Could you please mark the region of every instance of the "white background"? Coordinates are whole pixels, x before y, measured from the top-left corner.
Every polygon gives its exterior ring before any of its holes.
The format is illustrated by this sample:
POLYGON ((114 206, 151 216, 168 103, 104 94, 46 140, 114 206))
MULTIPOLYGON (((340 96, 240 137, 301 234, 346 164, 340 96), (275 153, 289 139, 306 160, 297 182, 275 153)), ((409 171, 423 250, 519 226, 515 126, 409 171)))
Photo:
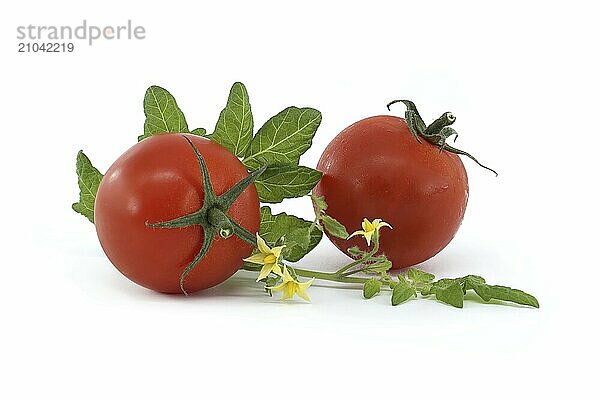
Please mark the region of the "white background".
MULTIPOLYGON (((144 2, 136 5, 118 1, 97 2, 22 1, 1 12, 1 85, 2 147, 0 163, 2 229, 0 361, 1 398, 140 398, 321 397, 331 394, 348 397, 535 398, 550 395, 591 397, 598 355, 597 299, 598 195, 598 105, 597 13, 583 1, 421 2, 257 2, 144 2), (468 302, 461 311, 424 298, 391 308, 388 296, 363 301, 360 291, 319 284, 310 289, 312 303, 285 303, 265 295, 249 274, 240 273, 223 285, 189 298, 156 294, 130 283, 116 271, 102 253, 92 225, 69 209, 78 194, 74 169, 75 153, 82 147, 102 172, 135 141, 143 126, 142 97, 149 84, 163 85, 176 96, 191 128, 202 126, 211 131, 232 83, 238 79, 248 86, 257 128, 272 115, 288 105, 312 106, 323 112, 323 122, 302 164, 314 166, 327 143, 345 126, 367 116, 386 113, 385 102, 398 97, 414 99, 427 121, 448 110, 455 112, 460 145, 500 172, 498 179, 466 158, 471 190, 466 219, 452 244, 422 267, 441 277, 477 273, 491 282, 526 289, 540 299, 540 310, 468 302), (146 40, 79 43, 72 54, 17 54, 17 25, 79 25, 84 18, 95 25, 119 25, 130 19, 147 29, 146 40)), ((299 264, 331 271, 346 260, 327 240, 299 264)), ((302 199, 275 208, 311 218, 308 200, 302 199)))

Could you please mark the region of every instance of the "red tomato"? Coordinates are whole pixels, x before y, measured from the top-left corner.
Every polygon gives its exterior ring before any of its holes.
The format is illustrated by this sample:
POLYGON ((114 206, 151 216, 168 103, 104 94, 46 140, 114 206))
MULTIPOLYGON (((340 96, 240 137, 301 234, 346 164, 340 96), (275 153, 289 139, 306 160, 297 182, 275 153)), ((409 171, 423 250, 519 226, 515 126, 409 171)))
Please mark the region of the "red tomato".
MULTIPOLYGON (((327 147, 316 168, 324 173, 314 192, 317 196, 323 196, 328 205, 327 213, 347 227, 350 232, 360 229, 363 218, 380 218, 392 225, 393 229, 381 228, 381 252, 391 260, 394 268, 405 268, 427 260, 443 249, 455 235, 463 219, 468 199, 468 181, 464 165, 458 156, 444 151, 440 153, 439 148, 423 140, 420 144, 411 134, 404 119, 392 116, 376 116, 361 120, 343 130, 327 147)), ((345 253, 350 246, 359 246, 363 251, 367 249, 365 240, 361 237, 344 240, 328 235, 332 242, 345 253)))
MULTIPOLYGON (((198 161, 193 150, 180 134, 162 134, 145 139, 128 150, 111 166, 102 180, 97 193, 94 216, 97 233, 105 253, 118 270, 134 282, 153 290, 166 293, 180 293, 180 274, 200 250, 203 240, 203 228, 199 226, 169 229, 147 227, 146 223, 164 222, 197 211, 202 207, 204 191, 198 161)), ((216 236, 208 253, 185 279, 185 289, 189 293, 211 287, 224 281, 236 272, 242 264, 242 259, 252 254, 252 246, 235 236, 226 239, 216 236)), ((245 167, 233 154, 217 143, 194 135, 186 135, 193 143, 206 161, 215 194, 220 195, 248 175, 245 167)), ((260 221, 259 201, 254 185, 250 185, 237 199, 228 211, 229 216, 250 232, 258 232, 260 221)))

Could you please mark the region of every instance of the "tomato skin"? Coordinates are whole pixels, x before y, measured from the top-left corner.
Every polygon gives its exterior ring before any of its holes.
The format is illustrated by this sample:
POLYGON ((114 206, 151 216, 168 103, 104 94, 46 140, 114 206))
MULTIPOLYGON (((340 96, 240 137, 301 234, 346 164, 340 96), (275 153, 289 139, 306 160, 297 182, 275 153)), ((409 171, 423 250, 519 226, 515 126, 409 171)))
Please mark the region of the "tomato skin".
MULTIPOLYGON (((146 139, 133 146, 115 161, 102 180, 97 193, 94 216, 97 233, 102 247, 109 259, 121 273, 134 282, 153 290, 166 293, 181 293, 179 281, 182 272, 200 250, 203 240, 203 228, 199 226, 172 229, 147 227, 146 223, 162 222, 197 211, 202 207, 204 193, 198 161, 191 147, 180 134, 161 134, 146 139)), ((188 293, 208 288, 221 283, 235 273, 243 263, 242 259, 252 254, 252 246, 235 236, 224 239, 217 235, 209 251, 185 279, 184 284, 188 293)), ((224 147, 205 138, 190 134, 186 135, 194 144, 205 159, 215 194, 220 195, 248 175, 246 169, 240 161, 224 147)), ((228 211, 229 216, 250 232, 258 232, 260 221, 259 201, 255 186, 251 184, 237 199, 228 211)))
MULTIPOLYGON (((380 253, 384 254, 392 261, 394 269, 409 267, 431 258, 445 247, 455 235, 463 219, 468 199, 468 179, 463 163, 457 155, 445 151, 440 153, 439 148, 423 140, 420 144, 411 134, 404 119, 392 116, 376 116, 361 120, 343 130, 328 146, 322 155, 317 167, 324 175, 313 191, 318 196, 323 196, 328 205, 327 213, 345 225, 350 232, 360 229, 362 218, 380 218, 392 225, 394 230, 382 227, 380 253)), ((347 253, 348 247, 357 246, 364 250, 368 249, 362 236, 344 240, 328 235, 331 241, 341 250, 347 253)))

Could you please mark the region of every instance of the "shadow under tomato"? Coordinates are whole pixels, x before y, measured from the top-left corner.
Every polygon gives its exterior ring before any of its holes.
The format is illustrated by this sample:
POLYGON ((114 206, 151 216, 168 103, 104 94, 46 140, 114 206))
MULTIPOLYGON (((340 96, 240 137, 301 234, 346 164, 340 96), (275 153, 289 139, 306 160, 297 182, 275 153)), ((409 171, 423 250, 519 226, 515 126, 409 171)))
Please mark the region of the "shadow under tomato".
MULTIPOLYGON (((245 276, 243 272, 238 272, 224 282, 211 288, 196 292, 189 295, 188 298, 224 297, 249 298, 256 298, 262 296, 270 297, 264 290, 262 283, 255 282, 255 279, 250 276, 245 276)), ((173 295, 184 299, 187 297, 183 295, 173 295)))

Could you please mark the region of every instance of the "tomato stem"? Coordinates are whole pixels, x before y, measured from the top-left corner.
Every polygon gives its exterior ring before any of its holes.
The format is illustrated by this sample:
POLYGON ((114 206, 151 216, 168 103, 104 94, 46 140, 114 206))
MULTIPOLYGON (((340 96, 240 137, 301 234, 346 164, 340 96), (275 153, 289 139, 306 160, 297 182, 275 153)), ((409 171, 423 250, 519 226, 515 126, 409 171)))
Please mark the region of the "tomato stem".
POLYGON ((216 207, 211 207, 207 213, 208 221, 214 228, 218 230, 219 234, 222 238, 227 238, 231 236, 234 232, 234 228, 229 217, 222 211, 216 207))
POLYGON ((234 235, 256 247, 256 240, 254 235, 241 226, 228 215, 227 211, 244 190, 254 182, 266 169, 266 165, 254 171, 218 197, 214 192, 205 161, 196 147, 188 137, 182 135, 192 148, 196 156, 202 178, 204 197, 201 209, 192 213, 167 221, 151 223, 146 221, 147 226, 153 228, 182 228, 199 225, 203 227, 203 240, 201 248, 194 258, 183 271, 180 277, 180 290, 187 295, 184 285, 185 277, 192 271, 208 252, 216 234, 225 239, 234 235))
POLYGON ((496 171, 482 164, 472 155, 462 150, 458 149, 446 144, 446 140, 455 134, 455 141, 459 134, 450 126, 456 121, 456 117, 450 112, 446 112, 427 126, 421 117, 414 103, 409 100, 395 100, 387 104, 387 107, 390 111, 390 106, 396 103, 402 102, 406 107, 405 116, 405 120, 411 133, 419 143, 422 143, 420 138, 423 138, 432 144, 439 147, 441 152, 444 150, 454 154, 467 156, 480 166, 492 172, 497 176, 499 175, 496 171))

